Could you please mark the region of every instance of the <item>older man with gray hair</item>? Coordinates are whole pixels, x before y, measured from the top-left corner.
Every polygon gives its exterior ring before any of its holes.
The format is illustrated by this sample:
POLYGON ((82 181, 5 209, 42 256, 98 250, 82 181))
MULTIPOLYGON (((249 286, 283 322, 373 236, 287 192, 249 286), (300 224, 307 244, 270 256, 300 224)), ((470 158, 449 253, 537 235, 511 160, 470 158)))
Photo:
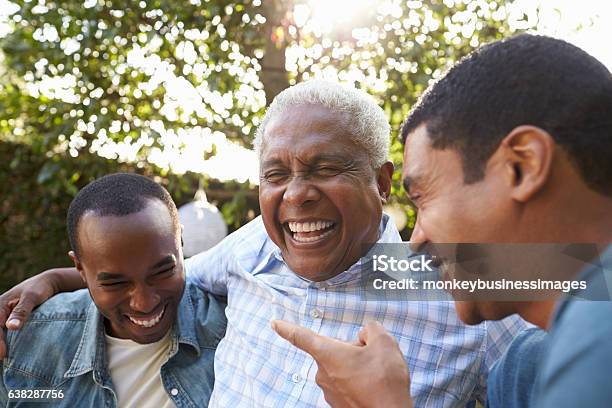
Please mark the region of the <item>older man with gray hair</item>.
MULTIPOLYGON (((255 144, 260 158, 260 203, 262 215, 229 236, 215 247, 188 260, 186 266, 188 274, 201 287, 216 294, 228 296, 228 325, 226 337, 219 344, 215 357, 215 386, 210 406, 314 407, 326 405, 323 394, 315 382, 316 364, 311 357, 278 336, 269 325, 274 318, 292 321, 323 335, 348 341, 354 339, 366 321, 377 320, 395 337, 411 371, 411 392, 417 406, 438 407, 466 406, 476 399, 484 399, 486 378, 490 366, 501 354, 516 333, 524 327, 524 322, 516 319, 470 327, 463 325, 455 314, 452 303, 444 301, 407 301, 365 300, 360 261, 374 243, 399 243, 401 239, 396 227, 382 209, 390 194, 393 165, 388 160, 390 127, 381 108, 363 91, 324 81, 310 81, 293 86, 278 95, 269 108, 258 131, 255 144)), ((382 392, 379 406, 386 405, 382 392)), ((64 278, 68 270, 55 270, 60 271, 64 278)))

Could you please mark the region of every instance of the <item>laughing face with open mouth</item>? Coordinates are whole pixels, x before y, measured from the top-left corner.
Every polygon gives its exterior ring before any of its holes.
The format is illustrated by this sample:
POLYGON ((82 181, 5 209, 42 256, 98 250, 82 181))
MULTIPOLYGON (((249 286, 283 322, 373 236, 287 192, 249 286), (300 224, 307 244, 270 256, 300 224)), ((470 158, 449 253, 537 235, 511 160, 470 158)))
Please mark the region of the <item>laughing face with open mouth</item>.
POLYGON ((264 134, 261 152, 260 187, 260 205, 265 226, 270 237, 280 248, 284 259, 293 272, 305 278, 315 281, 326 280, 346 270, 367 252, 368 247, 377 241, 382 213, 382 206, 389 194, 393 166, 389 161, 379 169, 373 169, 366 151, 351 139, 347 131, 348 114, 334 112, 325 107, 316 105, 303 105, 289 108, 271 119, 264 134))
POLYGON ((176 319, 177 311, 185 284, 180 238, 180 233, 174 225, 169 211, 161 201, 151 199, 143 210, 123 216, 100 216, 90 211, 82 217, 78 229, 79 257, 71 251, 70 255, 85 281, 94 302, 105 319, 106 333, 111 336, 131 340, 143 344, 159 341, 167 334, 176 319))

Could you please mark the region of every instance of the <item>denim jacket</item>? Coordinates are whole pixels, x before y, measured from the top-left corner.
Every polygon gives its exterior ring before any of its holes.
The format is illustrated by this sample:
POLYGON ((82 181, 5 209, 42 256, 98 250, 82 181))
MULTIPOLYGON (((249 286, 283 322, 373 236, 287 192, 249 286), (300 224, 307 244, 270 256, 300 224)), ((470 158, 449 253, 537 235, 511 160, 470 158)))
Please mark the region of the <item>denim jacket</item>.
MULTIPOLYGON (((67 407, 117 407, 117 401, 108 367, 103 319, 86 289, 75 292, 60 294, 52 298, 34 311, 26 325, 19 331, 5 331, 7 342, 8 355, 0 365, 2 377, 0 384, 0 407, 28 406, 35 401, 26 399, 9 399, 9 391, 43 389, 62 390, 63 399, 46 399, 52 406, 67 407)), ((213 367, 215 348, 225 332, 226 320, 224 313, 225 303, 202 291, 188 282, 179 305, 177 321, 173 327, 168 361, 161 367, 161 376, 165 390, 177 407, 207 407, 214 383, 213 367)))

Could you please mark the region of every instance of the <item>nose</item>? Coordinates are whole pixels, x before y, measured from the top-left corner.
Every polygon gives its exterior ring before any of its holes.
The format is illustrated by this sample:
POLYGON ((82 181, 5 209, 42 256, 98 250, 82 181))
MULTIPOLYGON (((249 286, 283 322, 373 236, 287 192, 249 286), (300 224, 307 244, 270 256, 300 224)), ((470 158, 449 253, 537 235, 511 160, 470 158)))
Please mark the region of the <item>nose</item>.
POLYGON ((145 284, 140 284, 135 287, 131 294, 130 302, 130 306, 133 311, 144 314, 148 314, 153 311, 159 304, 160 300, 159 296, 153 288, 145 284))
POLYGON ((300 176, 294 176, 288 184, 283 196, 283 201, 297 207, 300 207, 310 202, 314 202, 320 200, 320 191, 307 179, 300 176))
POLYGON ((419 221, 418 215, 415 224, 415 225, 410 238, 410 247, 412 251, 417 252, 421 252, 427 243, 427 239, 425 233, 422 228, 419 221))

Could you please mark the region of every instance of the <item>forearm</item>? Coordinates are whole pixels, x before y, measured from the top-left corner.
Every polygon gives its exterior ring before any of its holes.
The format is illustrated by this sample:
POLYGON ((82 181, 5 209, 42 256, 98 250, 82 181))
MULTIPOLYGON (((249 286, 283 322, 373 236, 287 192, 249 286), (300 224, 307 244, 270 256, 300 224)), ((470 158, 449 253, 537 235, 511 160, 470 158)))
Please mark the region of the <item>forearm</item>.
MULTIPOLYGON (((74 268, 55 268, 36 275, 22 282, 8 291, 0 295, 0 327, 5 327, 10 330, 19 330, 27 321, 29 316, 33 309, 43 303, 48 299, 58 293, 77 290, 85 287, 84 283, 81 279, 79 272, 74 268)), ((7 348, 5 340, 5 334, 0 330, 0 361, 6 357, 7 348)))
POLYGON ((80 289, 85 288, 86 286, 79 273, 75 267, 68 267, 66 268, 58 268, 50 269, 40 274, 40 278, 48 282, 53 289, 52 295, 57 293, 74 291, 80 289))

